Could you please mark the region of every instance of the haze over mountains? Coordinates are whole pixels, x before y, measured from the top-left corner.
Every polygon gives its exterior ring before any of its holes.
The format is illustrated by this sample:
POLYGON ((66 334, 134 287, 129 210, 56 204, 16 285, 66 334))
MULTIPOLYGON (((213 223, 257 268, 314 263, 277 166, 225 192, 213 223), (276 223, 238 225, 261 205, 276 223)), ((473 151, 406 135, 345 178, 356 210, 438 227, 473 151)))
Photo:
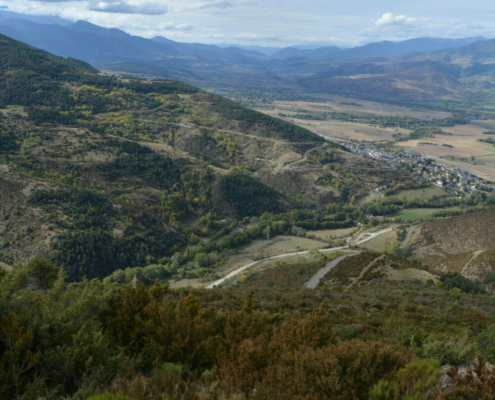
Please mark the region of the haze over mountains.
POLYGON ((451 97, 471 86, 491 87, 494 77, 485 75, 495 69, 495 42, 481 37, 455 39, 419 38, 398 42, 384 41, 348 49, 325 47, 314 49, 302 46, 288 47, 283 49, 256 47, 247 48, 218 46, 195 43, 181 43, 160 36, 149 39, 131 35, 117 29, 108 29, 83 21, 72 22, 56 17, 30 17, 3 10, 0 14, 0 33, 60 56, 81 59, 106 72, 120 74, 132 74, 149 78, 177 79, 209 89, 241 89, 293 93, 340 93, 361 96, 385 97, 406 100, 426 100, 441 97, 451 97), (459 78, 470 78, 469 82, 460 82, 459 78))

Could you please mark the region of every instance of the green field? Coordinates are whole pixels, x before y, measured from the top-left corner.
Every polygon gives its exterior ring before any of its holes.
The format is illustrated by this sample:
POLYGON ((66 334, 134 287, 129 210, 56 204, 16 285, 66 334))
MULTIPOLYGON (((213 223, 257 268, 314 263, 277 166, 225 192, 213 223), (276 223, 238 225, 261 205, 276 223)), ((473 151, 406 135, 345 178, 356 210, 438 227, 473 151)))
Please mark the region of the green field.
POLYGON ((404 190, 400 190, 390 195, 395 197, 411 199, 418 198, 421 200, 429 200, 436 196, 441 196, 447 193, 441 188, 433 185, 427 188, 410 189, 404 190))
POLYGON ((438 212, 446 210, 450 210, 457 209, 457 207, 451 207, 447 208, 419 208, 407 209, 401 210, 391 216, 396 216, 400 217, 403 221, 414 221, 428 217, 438 212))

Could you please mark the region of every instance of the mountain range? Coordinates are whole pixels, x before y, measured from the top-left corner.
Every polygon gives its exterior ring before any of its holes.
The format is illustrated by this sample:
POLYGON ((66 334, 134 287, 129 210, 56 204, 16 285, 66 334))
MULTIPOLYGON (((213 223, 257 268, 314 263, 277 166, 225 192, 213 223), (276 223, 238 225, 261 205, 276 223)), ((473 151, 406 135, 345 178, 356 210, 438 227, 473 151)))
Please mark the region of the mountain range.
POLYGON ((103 28, 85 21, 71 23, 66 20, 30 18, 4 10, 0 15, 0 33, 60 56, 84 60, 102 71, 118 74, 129 74, 149 78, 178 79, 206 89, 227 90, 237 89, 260 90, 288 93, 340 93, 361 96, 384 97, 408 100, 429 100, 437 98, 453 98, 472 84, 484 87, 492 87, 493 83, 491 76, 486 77, 494 68, 494 41, 479 37, 456 39, 420 38, 397 42, 384 41, 348 49, 325 47, 314 49, 303 47, 290 47, 278 50, 261 48, 257 51, 233 46, 225 47, 195 43, 181 43, 162 37, 148 39, 131 35, 121 30, 103 28), (459 78, 470 78, 469 82, 460 82, 459 78))

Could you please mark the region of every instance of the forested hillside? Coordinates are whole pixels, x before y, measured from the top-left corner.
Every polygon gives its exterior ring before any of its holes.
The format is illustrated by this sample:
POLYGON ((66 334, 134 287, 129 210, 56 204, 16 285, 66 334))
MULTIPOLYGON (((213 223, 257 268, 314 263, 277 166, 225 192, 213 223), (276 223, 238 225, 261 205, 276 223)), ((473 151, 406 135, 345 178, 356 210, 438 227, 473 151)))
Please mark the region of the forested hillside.
MULTIPOLYGON (((280 233, 289 232, 300 223, 308 227, 308 217, 294 218, 291 214, 297 210, 312 210, 331 202, 346 204, 354 196, 379 183, 400 178, 396 171, 384 168, 378 173, 372 169, 378 164, 362 161, 336 147, 326 146, 324 162, 307 168, 291 169, 283 168, 290 161, 300 159, 306 150, 323 145, 323 139, 307 130, 242 107, 231 101, 177 81, 147 81, 128 77, 120 78, 102 75, 85 63, 60 58, 2 36, 0 40, 1 63, 0 102, 3 106, 1 113, 0 151, 2 199, 1 250, 9 264, 27 261, 34 256, 44 256, 65 267, 69 281, 77 281, 86 278, 104 278, 115 270, 158 264, 162 266, 165 274, 200 277, 214 270, 213 266, 224 258, 225 251, 262 235, 265 226, 257 233, 238 232, 235 239, 228 237, 234 229, 240 231, 251 224, 249 219, 262 216, 271 221, 291 221, 271 230, 280 233), (207 254, 212 261, 198 264, 194 260, 197 254, 207 254), (358 176, 349 172, 356 167, 364 172, 358 176), (325 176, 315 189, 313 183, 325 176)), ((326 213, 312 212, 309 223, 317 225, 327 217, 326 213)))

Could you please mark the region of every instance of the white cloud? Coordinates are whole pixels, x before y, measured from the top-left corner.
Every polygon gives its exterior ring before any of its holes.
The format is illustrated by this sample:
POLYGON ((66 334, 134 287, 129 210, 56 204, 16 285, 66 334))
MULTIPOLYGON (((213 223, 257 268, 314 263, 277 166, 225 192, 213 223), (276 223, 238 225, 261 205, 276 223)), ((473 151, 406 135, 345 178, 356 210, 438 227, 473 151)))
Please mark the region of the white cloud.
POLYGON ((416 18, 409 17, 402 15, 395 16, 391 13, 385 13, 379 19, 375 21, 375 26, 387 26, 391 25, 408 26, 415 26, 418 21, 416 18))
POLYGON ((405 15, 395 15, 391 13, 385 13, 381 17, 374 21, 373 27, 363 29, 358 33, 363 37, 367 37, 367 42, 381 40, 402 40, 417 37, 423 37, 427 36, 432 37, 449 38, 485 35, 489 28, 483 24, 477 23, 468 23, 455 20, 410 17, 405 15))

